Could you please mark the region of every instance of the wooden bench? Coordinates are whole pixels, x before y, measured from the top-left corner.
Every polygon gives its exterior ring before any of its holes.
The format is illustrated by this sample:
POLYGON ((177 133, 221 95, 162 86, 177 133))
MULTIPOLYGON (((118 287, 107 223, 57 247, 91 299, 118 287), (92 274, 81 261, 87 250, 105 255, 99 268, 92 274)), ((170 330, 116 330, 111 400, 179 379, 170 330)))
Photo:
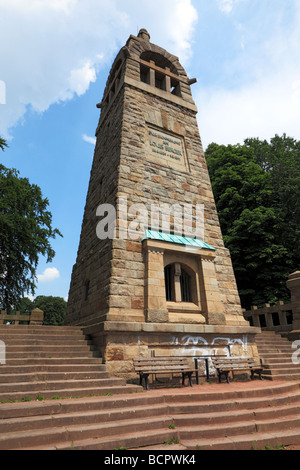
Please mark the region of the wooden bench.
POLYGON ((261 375, 263 370, 261 365, 254 361, 253 357, 236 357, 232 356, 228 357, 220 357, 216 356, 212 358, 212 360, 214 366, 217 371, 219 379, 219 382, 221 382, 221 376, 224 374, 228 384, 230 382, 228 376, 229 372, 245 370, 251 370, 251 380, 255 379, 254 378, 254 374, 258 374, 261 381, 262 379, 261 375))
POLYGON ((192 374, 197 371, 193 368, 192 368, 190 360, 192 358, 184 357, 153 357, 151 358, 137 358, 133 359, 133 364, 136 372, 139 373, 140 379, 140 385, 142 385, 143 378, 145 382, 145 386, 146 390, 150 390, 149 385, 149 381, 148 379, 150 374, 156 375, 160 374, 162 375, 166 375, 178 373, 181 373, 182 377, 182 385, 184 385, 185 377, 188 377, 189 385, 193 387, 192 380, 192 374))

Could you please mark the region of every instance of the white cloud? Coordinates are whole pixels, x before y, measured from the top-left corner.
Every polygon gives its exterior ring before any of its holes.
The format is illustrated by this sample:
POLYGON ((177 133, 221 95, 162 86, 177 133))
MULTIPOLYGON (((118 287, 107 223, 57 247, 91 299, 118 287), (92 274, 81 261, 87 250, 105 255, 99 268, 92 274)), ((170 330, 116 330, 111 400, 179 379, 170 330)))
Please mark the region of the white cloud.
POLYGON ((204 146, 212 142, 223 144, 232 144, 243 143, 244 139, 250 137, 255 137, 268 140, 276 134, 282 135, 285 131, 291 137, 300 139, 299 123, 300 119, 300 84, 297 80, 298 73, 294 72, 294 74, 285 76, 269 77, 254 84, 235 91, 220 90, 210 94, 198 96, 198 105, 201 109, 198 119, 200 131, 204 146))
POLYGON ((77 69, 71 71, 69 81, 70 85, 70 89, 79 96, 85 93, 89 86, 91 82, 96 82, 96 68, 92 65, 90 61, 87 61, 83 66, 77 69))
POLYGON ((97 144, 96 143, 96 138, 94 137, 89 136, 85 134, 83 134, 82 137, 84 141, 93 145, 97 144))
POLYGON ((26 295, 23 297, 30 299, 28 300, 34 301, 34 296, 32 295, 26 295))
POLYGON ((0 135, 9 139, 13 127, 23 119, 28 108, 41 113, 47 110, 51 104, 71 99, 76 95, 84 94, 103 66, 111 63, 117 50, 124 45, 130 34, 137 34, 138 29, 146 27, 157 44, 166 44, 170 51, 185 59, 191 55, 190 45, 191 35, 197 17, 197 13, 190 0, 165 0, 161 2, 142 2, 138 0, 58 0, 0 0, 0 16, 1 20, 0 37, 0 61, 1 65, 0 78, 6 85, 6 105, 0 107, 0 135))
POLYGON ((39 282, 50 282, 60 277, 60 274, 57 268, 46 268, 42 274, 37 275, 37 278, 39 282))
MULTIPOLYGON (((222 144, 230 144, 243 143, 244 139, 250 137, 256 137, 269 140, 277 134, 281 135, 284 133, 300 141, 300 130, 299 126, 300 118, 300 61, 295 59, 300 55, 300 5, 294 2, 294 15, 287 18, 280 8, 273 14, 277 21, 270 30, 263 35, 261 41, 253 40, 252 44, 244 50, 239 60, 235 58, 228 66, 232 71, 232 75, 245 72, 245 64, 249 64, 248 76, 238 88, 213 87, 202 89, 195 98, 199 111, 198 119, 201 136, 205 147, 211 142, 222 144)), ((249 24, 244 20, 243 29, 245 33, 256 20, 252 18, 249 24)))
POLYGON ((0 104, 6 104, 6 86, 4 81, 0 80, 0 104))
POLYGON ((236 4, 244 0, 217 0, 217 3, 219 8, 222 12, 227 13, 227 14, 231 12, 236 4))

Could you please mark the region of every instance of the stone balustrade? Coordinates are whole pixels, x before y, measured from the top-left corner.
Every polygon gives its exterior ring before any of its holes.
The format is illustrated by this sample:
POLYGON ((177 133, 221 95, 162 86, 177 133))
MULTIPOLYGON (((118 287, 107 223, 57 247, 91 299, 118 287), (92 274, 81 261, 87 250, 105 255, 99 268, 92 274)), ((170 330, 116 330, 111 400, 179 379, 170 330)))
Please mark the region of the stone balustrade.
POLYGON ((41 325, 43 324, 44 316, 44 312, 37 308, 33 310, 32 310, 30 314, 26 315, 19 313, 21 312, 17 312, 14 314, 7 314, 5 310, 2 310, 0 314, 0 325, 3 324, 11 324, 18 325, 20 322, 32 325, 41 325))

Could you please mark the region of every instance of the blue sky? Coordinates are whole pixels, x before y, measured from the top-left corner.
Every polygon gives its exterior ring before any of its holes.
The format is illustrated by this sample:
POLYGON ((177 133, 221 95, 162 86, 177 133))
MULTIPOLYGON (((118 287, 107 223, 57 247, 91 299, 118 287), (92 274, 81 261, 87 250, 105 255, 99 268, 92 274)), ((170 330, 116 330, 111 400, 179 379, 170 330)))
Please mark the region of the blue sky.
POLYGON ((198 78, 192 88, 194 99, 198 108, 198 120, 201 137, 205 147, 212 141, 222 144, 242 143, 247 136, 270 140, 275 134, 286 134, 300 141, 300 0, 162 0, 150 2, 143 0, 8 0, 0 0, 0 135, 8 140, 9 147, 0 157, 5 166, 18 169, 20 174, 41 187, 44 197, 48 197, 54 225, 65 235, 52 242, 56 255, 51 265, 40 259, 36 295, 52 295, 67 298, 72 268, 76 258, 84 207, 94 149, 94 136, 100 113, 95 104, 101 101, 109 70, 115 56, 131 34, 136 35, 140 27, 148 28, 152 41, 179 57, 190 78, 198 78))

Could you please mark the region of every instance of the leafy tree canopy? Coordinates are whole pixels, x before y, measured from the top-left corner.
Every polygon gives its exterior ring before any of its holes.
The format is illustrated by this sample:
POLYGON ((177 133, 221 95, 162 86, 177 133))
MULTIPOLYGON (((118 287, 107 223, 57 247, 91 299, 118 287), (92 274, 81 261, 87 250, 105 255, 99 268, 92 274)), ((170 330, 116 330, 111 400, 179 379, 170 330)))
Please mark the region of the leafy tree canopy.
POLYGON ((48 209, 49 201, 42 196, 41 189, 36 185, 30 183, 28 179, 20 177, 18 171, 14 169, 9 169, 0 164, 0 301, 1 307, 9 311, 24 294, 29 293, 34 294, 36 283, 36 270, 40 254, 45 256, 48 263, 52 260, 55 254, 50 244, 49 240, 61 235, 58 229, 52 229, 52 216, 48 209))
POLYGON ((46 296, 37 296, 34 300, 30 300, 28 297, 24 297, 19 300, 16 305, 16 311, 18 311, 22 314, 28 315, 33 310, 36 308, 43 310, 44 314, 44 325, 63 325, 66 312, 67 303, 64 299, 60 297, 46 296))
POLYGON ((286 287, 286 281, 289 274, 300 267, 300 249, 298 241, 300 233, 300 143, 284 134, 282 137, 276 136, 269 142, 256 139, 246 139, 243 145, 219 145, 212 143, 207 147, 206 158, 210 174, 225 245, 230 251, 242 304, 246 308, 255 305, 289 299, 289 292, 286 287))
POLYGON ((63 325, 66 313, 67 303, 64 299, 60 297, 46 296, 37 296, 33 302, 34 308, 38 308, 44 311, 44 320, 43 325, 63 325))

